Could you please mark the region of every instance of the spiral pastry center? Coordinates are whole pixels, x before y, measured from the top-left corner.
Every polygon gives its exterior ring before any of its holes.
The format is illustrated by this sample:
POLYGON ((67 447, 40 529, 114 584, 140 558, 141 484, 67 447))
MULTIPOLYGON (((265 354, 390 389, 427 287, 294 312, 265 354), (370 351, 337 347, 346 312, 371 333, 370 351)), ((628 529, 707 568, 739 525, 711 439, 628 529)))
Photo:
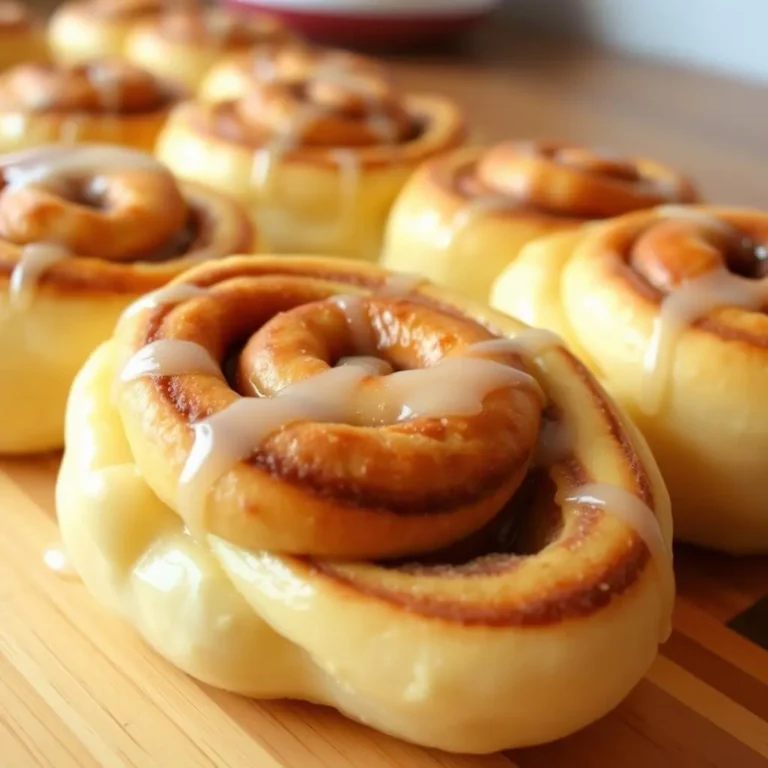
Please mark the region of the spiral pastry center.
POLYGON ((159 250, 169 243, 187 223, 187 206, 170 172, 148 155, 122 148, 81 145, 77 148, 54 145, 44 150, 10 156, 0 170, 0 235, 10 242, 23 246, 38 243, 50 243, 80 256, 92 256, 115 260, 133 260, 159 250))
POLYGON ((154 111, 166 106, 174 96, 170 90, 145 71, 125 61, 107 59, 68 67, 63 67, 51 64, 26 64, 13 69, 0 79, 0 109, 20 109, 36 112, 68 112, 138 114, 154 111))
POLYGON ((651 286, 664 293, 668 293, 680 287, 685 281, 697 278, 714 271, 726 269, 738 276, 759 279, 768 275, 768 241, 759 242, 722 220, 702 216, 698 219, 673 219, 654 224, 639 235, 631 250, 630 264, 651 286))
POLYGON ((601 156, 586 148, 542 142, 543 143, 505 143, 488 150, 471 166, 462 170, 457 177, 459 191, 470 198, 492 196, 508 201, 510 207, 519 207, 554 215, 583 220, 606 218, 668 202, 692 202, 695 198, 695 192, 690 182, 656 164, 645 161, 601 156))
POLYGON ((266 79, 256 83, 248 94, 235 105, 243 123, 270 136, 279 136, 290 143, 306 146, 355 147, 402 142, 414 137, 419 128, 416 120, 402 104, 402 99, 375 64, 359 61, 358 57, 329 54, 325 57, 293 49, 277 52, 267 65, 265 57, 257 59, 258 68, 266 74, 266 79))
MULTIPOLYGON (((323 282, 276 277, 217 285, 171 310, 156 309, 147 345, 138 349, 121 371, 126 393, 153 381, 182 422, 191 424, 195 437, 180 475, 179 508, 191 530, 208 529, 217 516, 210 492, 228 477, 243 488, 272 476, 303 491, 295 513, 305 519, 296 530, 277 522, 265 534, 260 512, 235 535, 251 543, 268 535, 272 546, 306 554, 331 553, 335 548, 332 530, 305 537, 307 521, 318 514, 316 499, 331 498, 398 519, 412 515, 436 515, 434 531, 420 519, 416 538, 437 541, 446 534, 444 526, 467 525, 455 508, 475 508, 470 517, 493 514, 494 498, 517 488, 535 451, 544 397, 515 349, 478 346, 493 337, 480 326, 413 300, 382 295, 336 295, 323 282)), ((362 533, 365 543, 349 555, 368 556, 381 546, 362 533)))

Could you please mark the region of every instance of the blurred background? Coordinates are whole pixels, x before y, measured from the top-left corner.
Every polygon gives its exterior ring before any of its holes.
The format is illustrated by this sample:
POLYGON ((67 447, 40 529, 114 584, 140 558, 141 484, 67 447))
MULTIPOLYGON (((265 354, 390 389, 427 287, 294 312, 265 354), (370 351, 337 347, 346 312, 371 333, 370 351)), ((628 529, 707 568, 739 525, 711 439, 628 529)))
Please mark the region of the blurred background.
MULTIPOLYGON (((457 46, 456 53, 480 53, 490 44, 498 52, 531 35, 564 38, 605 46, 624 53, 760 82, 768 80, 768 57, 764 36, 768 25, 768 2, 764 0, 581 0, 221 0, 235 4, 284 14, 311 36, 326 42, 369 48, 385 46, 403 51, 415 48, 423 51, 425 43, 457 46)), ((28 0, 30 5, 47 12, 59 3, 54 0, 28 0)))

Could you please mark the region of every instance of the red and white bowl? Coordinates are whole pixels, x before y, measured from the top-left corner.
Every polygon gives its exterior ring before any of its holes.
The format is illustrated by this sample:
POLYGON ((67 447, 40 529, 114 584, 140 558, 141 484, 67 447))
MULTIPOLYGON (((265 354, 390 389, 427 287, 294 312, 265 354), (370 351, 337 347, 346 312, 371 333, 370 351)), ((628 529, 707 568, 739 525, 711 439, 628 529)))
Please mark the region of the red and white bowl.
POLYGON ((301 33, 312 39, 328 44, 362 47, 369 45, 403 46, 459 36, 485 18, 501 0, 224 0, 230 5, 279 15, 301 33))

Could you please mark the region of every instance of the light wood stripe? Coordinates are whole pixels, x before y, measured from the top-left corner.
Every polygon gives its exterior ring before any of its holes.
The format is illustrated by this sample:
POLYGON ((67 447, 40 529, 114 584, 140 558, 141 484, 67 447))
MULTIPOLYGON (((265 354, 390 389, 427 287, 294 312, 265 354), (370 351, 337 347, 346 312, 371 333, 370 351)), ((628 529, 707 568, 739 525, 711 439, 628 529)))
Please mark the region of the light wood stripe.
POLYGON ((659 656, 648 674, 647 678, 682 702, 693 711, 703 716, 723 730, 731 734, 744 744, 762 756, 768 759, 768 723, 736 703, 663 656, 659 656))

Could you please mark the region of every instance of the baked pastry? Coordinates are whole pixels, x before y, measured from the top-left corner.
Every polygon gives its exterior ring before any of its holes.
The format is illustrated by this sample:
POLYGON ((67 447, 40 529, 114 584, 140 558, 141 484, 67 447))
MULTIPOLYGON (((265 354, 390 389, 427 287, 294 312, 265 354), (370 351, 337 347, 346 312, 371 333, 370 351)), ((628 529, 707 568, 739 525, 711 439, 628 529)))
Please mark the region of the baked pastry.
POLYGON ((108 337, 120 312, 138 296, 160 287, 193 263, 251 249, 254 243, 253 228, 239 205, 197 184, 176 182, 170 173, 149 155, 119 146, 85 145, 50 145, 0 157, 0 425, 0 453, 27 453, 58 448, 62 445, 64 409, 68 390, 79 367, 98 344, 108 337))
POLYGON ((388 78, 387 69, 383 61, 342 49, 321 47, 297 40, 291 40, 280 46, 273 45, 256 46, 247 51, 241 51, 224 56, 210 69, 200 85, 197 94, 201 100, 213 102, 235 100, 246 96, 252 88, 254 81, 270 81, 275 75, 275 64, 280 60, 297 65, 301 70, 310 61, 330 76, 337 71, 345 72, 349 70, 359 74, 367 72, 376 78, 388 78))
POLYGON ((240 13, 223 7, 183 6, 138 25, 126 41, 125 54, 132 60, 160 76, 169 80, 176 79, 192 92, 196 90, 209 69, 224 55, 266 50, 286 43, 293 38, 287 27, 278 17, 266 14, 240 13))
POLYGON ((13 0, 0 0, 0 71, 22 61, 45 61, 48 57, 48 52, 44 28, 31 13, 24 3, 13 0))
POLYGON ((453 103, 433 95, 400 94, 373 63, 358 67, 359 58, 339 60, 336 55, 308 47, 289 47, 276 50, 268 65, 271 75, 267 80, 256 74, 246 95, 236 100, 182 105, 173 113, 158 140, 157 155, 181 176, 200 180, 235 194, 251 208, 269 248, 277 252, 329 253, 375 259, 379 255, 381 235, 392 202, 411 171, 424 159, 462 143, 465 133, 463 116, 453 103))
POLYGON ((600 717, 620 700, 647 670, 668 630, 673 594, 668 496, 647 446, 579 362, 552 337, 403 275, 391 275, 370 264, 335 258, 259 257, 229 259, 190 270, 161 295, 134 308, 78 374, 67 412, 67 445, 57 489, 58 514, 68 557, 88 587, 108 607, 129 619, 152 646, 176 665, 209 684, 256 697, 298 697, 328 704, 383 731, 415 742, 454 751, 485 752, 558 738, 600 717))
POLYGON ((551 142, 508 142, 489 148, 470 148, 427 162, 410 180, 394 205, 388 225, 382 264, 390 268, 411 270, 478 300, 487 301, 492 282, 530 240, 542 235, 571 228, 585 222, 608 218, 663 203, 687 203, 697 199, 693 184, 674 170, 648 159, 627 159, 603 155, 581 147, 551 142))
POLYGON ((762 489, 768 466, 768 232, 768 215, 756 211, 694 206, 665 206, 569 233, 552 236, 532 243, 495 283, 492 300, 496 307, 559 333, 601 379, 610 393, 627 409, 650 443, 670 490, 677 538, 704 546, 739 553, 768 552, 768 510, 762 489))
POLYGON ((135 65, 116 59, 101 59, 83 64, 74 65, 40 64, 21 64, 0 74, 0 151, 8 151, 58 141, 102 142, 132 146, 138 149, 152 151, 159 131, 173 106, 182 100, 183 92, 177 87, 162 81, 135 65))
POLYGON ((138 23, 163 14, 172 8, 195 0, 68 0, 55 11, 50 20, 48 28, 48 40, 50 48, 57 61, 68 64, 78 63, 101 57, 123 55, 127 36, 138 23))

